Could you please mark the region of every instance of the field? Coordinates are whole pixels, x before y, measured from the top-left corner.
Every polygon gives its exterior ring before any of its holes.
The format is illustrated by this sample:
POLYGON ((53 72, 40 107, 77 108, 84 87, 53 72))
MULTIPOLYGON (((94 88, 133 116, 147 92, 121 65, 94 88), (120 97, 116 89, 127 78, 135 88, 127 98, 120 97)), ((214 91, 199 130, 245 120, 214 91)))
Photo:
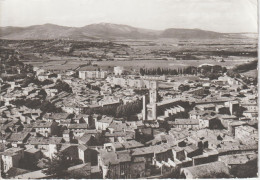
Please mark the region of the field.
POLYGON ((24 63, 29 64, 42 68, 46 70, 62 70, 60 71, 69 70, 73 70, 79 67, 79 66, 87 64, 87 62, 86 58, 70 57, 61 57, 50 56, 46 57, 40 58, 35 58, 28 60, 23 60, 24 63))
POLYGON ((241 73, 242 75, 255 78, 256 77, 258 76, 258 71, 256 68, 255 70, 251 70, 247 72, 241 73))
POLYGON ((220 62, 213 60, 175 60, 169 61, 165 60, 142 60, 134 61, 136 60, 130 61, 105 61, 95 62, 97 65, 102 66, 123 66, 127 68, 139 68, 143 67, 150 68, 155 68, 159 67, 164 68, 170 68, 174 69, 189 66, 198 66, 202 64, 208 64, 219 65, 224 66, 228 68, 232 67, 238 64, 242 64, 251 60, 254 60, 252 59, 240 59, 238 60, 226 60, 226 62, 220 62))
POLYGON ((47 70, 58 70, 62 71, 67 70, 76 70, 91 63, 98 66, 101 69, 111 69, 115 66, 122 66, 129 70, 138 70, 141 68, 168 68, 175 69, 190 66, 198 66, 202 64, 208 64, 219 65, 231 68, 236 65, 245 63, 249 61, 257 59, 257 43, 256 39, 233 39, 201 40, 187 40, 159 39, 158 40, 148 41, 126 41, 128 40, 106 43, 102 42, 58 41, 2 41, 2 46, 14 48, 25 56, 20 60, 25 63, 34 65, 47 70), (220 62, 223 58, 224 62, 220 62))
MULTIPOLYGON (((115 61, 93 61, 92 64, 97 64, 100 68, 104 68, 105 69, 109 67, 119 66, 123 66, 127 69, 138 69, 142 67, 149 68, 155 68, 159 67, 164 68, 168 68, 175 69, 190 66, 198 66, 202 64, 209 64, 225 66, 225 67, 230 68, 234 67, 235 65, 242 64, 255 59, 256 58, 245 58, 247 59, 227 60, 225 62, 221 62, 214 60, 170 60, 172 61, 164 60, 137 60, 115 61)), ((60 60, 56 59, 52 59, 36 61, 23 61, 26 63, 32 64, 32 65, 40 67, 44 69, 53 70, 72 70, 82 65, 86 65, 88 61, 85 61, 79 58, 61 58, 60 60)))

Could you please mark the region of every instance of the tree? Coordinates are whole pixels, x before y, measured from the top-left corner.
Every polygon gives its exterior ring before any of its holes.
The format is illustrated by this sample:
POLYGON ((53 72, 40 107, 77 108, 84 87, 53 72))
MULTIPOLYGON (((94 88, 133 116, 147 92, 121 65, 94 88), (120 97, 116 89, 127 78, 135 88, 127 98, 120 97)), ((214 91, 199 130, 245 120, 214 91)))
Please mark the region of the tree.
POLYGON ((26 158, 24 158, 22 159, 19 164, 21 168, 22 167, 23 169, 27 169, 30 170, 35 171, 39 169, 39 167, 37 167, 38 161, 38 159, 34 156, 30 156, 26 158))
POLYGON ((59 92, 66 91, 64 92, 72 93, 72 89, 69 85, 68 83, 67 85, 67 83, 60 80, 57 80, 56 85, 55 83, 54 89, 55 87, 58 91, 59 92))
POLYGON ((32 109, 38 109, 41 105, 41 100, 39 99, 26 99, 25 106, 32 109))
POLYGON ((22 87, 26 87, 31 83, 35 83, 33 84, 39 85, 40 83, 40 81, 36 78, 33 76, 32 77, 28 77, 24 78, 24 80, 22 84, 21 85, 22 87))
POLYGON ((181 84, 178 88, 179 90, 183 92, 183 91, 187 91, 191 88, 190 87, 189 85, 185 85, 181 84))
POLYGON ((48 160, 50 161, 46 164, 48 164, 48 168, 42 172, 45 173, 47 175, 54 175, 58 177, 61 177, 65 175, 66 174, 66 170, 69 168, 70 164, 69 159, 68 161, 66 157, 65 157, 63 153, 60 152, 56 153, 52 160, 48 160))
POLYGON ((242 88, 243 89, 248 89, 248 86, 247 85, 243 85, 242 88))
POLYGON ((53 78, 57 78, 59 76, 55 73, 51 74, 50 73, 49 78, 55 77, 53 78))
POLYGON ((43 89, 41 89, 38 94, 38 95, 42 96, 43 99, 46 99, 47 94, 45 90, 43 89))
POLYGON ((44 86, 45 85, 53 84, 53 81, 48 79, 43 80, 45 81, 38 83, 44 86))
POLYGON ((121 105, 116 108, 116 116, 119 117, 128 117, 135 114, 140 113, 142 108, 142 102, 141 100, 137 100, 135 101, 130 103, 124 104, 126 105, 121 105))
POLYGON ((243 116, 243 112, 247 110, 245 107, 239 106, 238 109, 237 108, 234 112, 234 115, 238 117, 242 117, 243 116))
POLYGON ((219 108, 219 114, 226 114, 230 115, 230 112, 229 108, 225 107, 221 107, 223 108, 219 108))
POLYGON ((58 109, 55 105, 48 101, 43 101, 41 105, 40 110, 44 112, 57 112, 57 113, 61 111, 59 107, 58 109))

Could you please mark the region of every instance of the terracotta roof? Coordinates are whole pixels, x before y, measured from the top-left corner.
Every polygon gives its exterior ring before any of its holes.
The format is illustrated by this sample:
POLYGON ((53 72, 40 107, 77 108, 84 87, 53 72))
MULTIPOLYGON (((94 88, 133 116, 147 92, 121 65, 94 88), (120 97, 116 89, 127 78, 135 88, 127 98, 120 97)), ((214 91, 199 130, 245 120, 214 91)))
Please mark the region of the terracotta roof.
POLYGON ((177 125, 199 125, 199 120, 197 119, 175 119, 175 120, 174 124, 177 125))
POLYGON ((84 151, 88 149, 88 147, 84 145, 81 144, 77 147, 81 150, 84 151))
POLYGON ((229 170, 227 166, 222 162, 217 161, 217 162, 210 163, 206 164, 184 168, 183 167, 183 171, 189 172, 192 176, 192 178, 196 179, 197 178, 218 178, 214 176, 217 176, 219 174, 223 175, 224 174, 228 176, 229 174, 229 170))
POLYGON ((56 144, 60 144, 64 142, 65 142, 63 138, 61 137, 47 137, 49 138, 43 137, 32 137, 32 136, 28 139, 27 143, 30 144, 35 144, 35 145, 39 144, 43 145, 56 144))
POLYGON ((171 149, 170 145, 166 144, 161 144, 159 145, 151 146, 139 148, 133 149, 133 151, 132 155, 135 156, 148 154, 159 153, 165 152, 169 150, 170 149, 171 149))
POLYGON ((121 144, 126 148, 124 149, 129 149, 143 147, 144 145, 143 144, 138 142, 134 140, 130 140, 132 141, 127 141, 121 144))
POLYGON ((88 143, 93 135, 91 134, 84 134, 83 136, 78 139, 80 141, 84 143, 84 144, 88 143))
POLYGON ((86 123, 81 123, 79 124, 69 124, 68 129, 87 129, 88 128, 88 124, 86 123))
POLYGON ((5 151, 1 153, 2 155, 11 156, 16 155, 18 151, 20 151, 24 149, 22 148, 13 148, 15 147, 7 149, 5 151))
POLYGON ((27 133, 12 133, 11 136, 6 140, 9 142, 14 142, 26 140, 24 139, 29 135, 28 131, 27 133))
POLYGON ((8 177, 12 177, 27 173, 28 173, 31 171, 24 169, 13 167, 12 167, 6 172, 8 173, 6 173, 8 177))
POLYGON ((243 164, 247 163, 247 162, 252 160, 257 159, 258 155, 256 154, 238 154, 234 155, 230 155, 220 156, 219 159, 220 161, 225 163, 226 164, 230 165, 233 164, 231 165, 236 164, 243 164))
POLYGON ((33 124, 33 127, 36 128, 50 128, 54 122, 35 122, 37 123, 33 124))

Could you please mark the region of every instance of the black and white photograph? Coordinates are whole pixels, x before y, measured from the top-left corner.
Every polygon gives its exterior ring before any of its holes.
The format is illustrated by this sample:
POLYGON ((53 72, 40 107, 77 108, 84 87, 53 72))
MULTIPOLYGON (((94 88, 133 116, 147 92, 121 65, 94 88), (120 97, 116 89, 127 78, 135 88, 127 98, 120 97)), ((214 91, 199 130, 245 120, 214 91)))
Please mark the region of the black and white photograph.
POLYGON ((259 178, 258 155, 258 26, 258 0, 0 0, 0 165, 1 179, 224 179, 259 178))

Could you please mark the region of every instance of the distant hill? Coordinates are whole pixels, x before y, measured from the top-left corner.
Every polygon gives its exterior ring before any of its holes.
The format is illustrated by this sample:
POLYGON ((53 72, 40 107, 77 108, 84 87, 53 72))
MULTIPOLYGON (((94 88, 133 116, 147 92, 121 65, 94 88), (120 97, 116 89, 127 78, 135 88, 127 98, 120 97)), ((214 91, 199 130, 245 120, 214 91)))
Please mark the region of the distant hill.
POLYGON ((123 25, 106 23, 101 23, 99 24, 93 24, 85 26, 81 28, 80 29, 81 32, 88 35, 103 38, 127 38, 131 39, 150 38, 155 38, 159 36, 160 31, 151 30, 133 27, 127 25, 123 25))
MULTIPOLYGON (((0 39, 13 39, 17 40, 28 39, 67 39, 76 40, 99 39, 150 39, 165 38, 188 39, 214 39, 218 38, 229 37, 230 34, 221 33, 210 31, 206 31, 198 29, 178 29, 172 28, 161 31, 138 28, 126 25, 105 23, 100 23, 98 24, 93 24, 82 27, 70 27, 62 26, 51 24, 38 25, 26 27, 0 27, 0 39)), ((239 34, 233 34, 230 37, 239 37, 239 34)))
POLYGON ((227 34, 221 33, 210 31, 206 31, 198 29, 180 29, 170 28, 165 30, 161 33, 161 37, 168 38, 186 39, 213 39, 226 37, 224 36, 227 34))

